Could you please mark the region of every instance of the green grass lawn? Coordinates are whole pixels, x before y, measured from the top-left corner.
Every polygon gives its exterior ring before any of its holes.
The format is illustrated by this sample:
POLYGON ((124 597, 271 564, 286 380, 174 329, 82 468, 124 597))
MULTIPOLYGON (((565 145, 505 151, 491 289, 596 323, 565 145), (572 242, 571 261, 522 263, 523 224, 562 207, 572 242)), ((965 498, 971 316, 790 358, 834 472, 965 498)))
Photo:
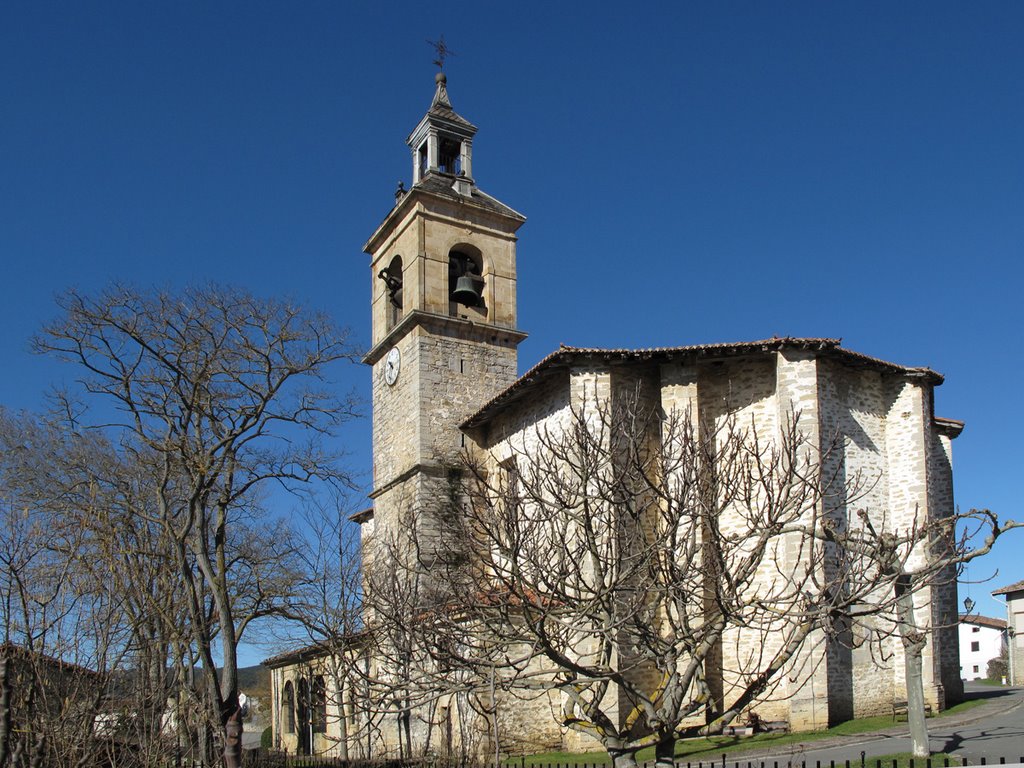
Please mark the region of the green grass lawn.
MULTIPOLYGON (((745 751, 768 746, 774 747, 792 744, 805 744, 826 738, 872 732, 894 726, 892 716, 878 716, 847 721, 826 730, 809 732, 782 734, 760 734, 749 737, 722 736, 682 740, 676 743, 676 758, 696 763, 703 759, 720 758, 723 752, 741 746, 745 751)), ((580 753, 551 752, 507 759, 508 766, 524 765, 545 766, 574 766, 610 764, 610 757, 603 751, 580 753)), ((963 713, 983 703, 981 698, 955 704, 938 715, 938 720, 952 714, 963 713)), ((653 747, 637 753, 638 762, 654 759, 653 747)), ((883 760, 883 768, 892 768, 892 756, 888 756, 888 764, 883 760)), ((874 760, 868 762, 869 767, 875 765, 874 760)), ((901 762, 896 768, 905 768, 901 762)), ((918 768, 924 765, 918 760, 918 768)), ((938 755, 940 761, 945 755, 938 755)))

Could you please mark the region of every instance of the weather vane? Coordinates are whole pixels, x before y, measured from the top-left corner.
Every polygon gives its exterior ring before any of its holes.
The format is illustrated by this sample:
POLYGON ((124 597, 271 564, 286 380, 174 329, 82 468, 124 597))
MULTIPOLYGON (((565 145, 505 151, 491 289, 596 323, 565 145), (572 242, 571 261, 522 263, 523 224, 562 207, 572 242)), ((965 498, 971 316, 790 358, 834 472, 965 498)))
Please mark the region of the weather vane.
POLYGON ((442 34, 437 41, 427 40, 427 43, 432 46, 435 50, 437 58, 433 59, 433 63, 438 66, 442 71, 446 57, 455 56, 456 54, 446 43, 442 34))

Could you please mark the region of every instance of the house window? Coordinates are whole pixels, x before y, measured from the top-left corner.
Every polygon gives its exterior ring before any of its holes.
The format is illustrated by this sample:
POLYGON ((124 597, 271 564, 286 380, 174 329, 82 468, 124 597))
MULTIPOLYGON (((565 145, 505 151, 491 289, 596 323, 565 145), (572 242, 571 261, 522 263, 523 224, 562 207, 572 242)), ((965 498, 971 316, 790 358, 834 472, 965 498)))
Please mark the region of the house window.
POLYGON ((973 626, 972 629, 972 633, 976 633, 980 632, 980 627, 977 626, 973 626))
POLYGON ((978 665, 974 665, 973 668, 973 672, 975 673, 979 673, 979 667, 978 665))
POLYGON ((980 643, 977 641, 971 643, 971 651, 974 652, 978 652, 980 649, 980 643))

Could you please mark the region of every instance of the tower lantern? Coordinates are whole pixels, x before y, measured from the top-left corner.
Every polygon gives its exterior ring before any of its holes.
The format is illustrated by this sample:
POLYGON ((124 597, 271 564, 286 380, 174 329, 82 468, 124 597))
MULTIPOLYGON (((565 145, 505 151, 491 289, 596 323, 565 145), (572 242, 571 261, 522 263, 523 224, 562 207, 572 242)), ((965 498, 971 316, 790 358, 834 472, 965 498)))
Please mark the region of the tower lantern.
POLYGON ((413 184, 419 184, 430 172, 452 176, 452 187, 461 195, 468 196, 472 195, 472 141, 477 128, 453 110, 447 89, 447 78, 442 71, 435 76, 436 90, 430 108, 407 139, 407 143, 412 150, 413 168, 413 184))

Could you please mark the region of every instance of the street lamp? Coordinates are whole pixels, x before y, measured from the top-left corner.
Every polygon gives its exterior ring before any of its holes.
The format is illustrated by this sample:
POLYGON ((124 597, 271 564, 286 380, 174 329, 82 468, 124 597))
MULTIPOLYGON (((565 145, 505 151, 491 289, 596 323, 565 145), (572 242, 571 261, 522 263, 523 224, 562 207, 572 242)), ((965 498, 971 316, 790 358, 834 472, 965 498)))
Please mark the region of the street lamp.
POLYGON ((964 599, 964 605, 967 615, 971 613, 976 603, 969 596, 964 599))

